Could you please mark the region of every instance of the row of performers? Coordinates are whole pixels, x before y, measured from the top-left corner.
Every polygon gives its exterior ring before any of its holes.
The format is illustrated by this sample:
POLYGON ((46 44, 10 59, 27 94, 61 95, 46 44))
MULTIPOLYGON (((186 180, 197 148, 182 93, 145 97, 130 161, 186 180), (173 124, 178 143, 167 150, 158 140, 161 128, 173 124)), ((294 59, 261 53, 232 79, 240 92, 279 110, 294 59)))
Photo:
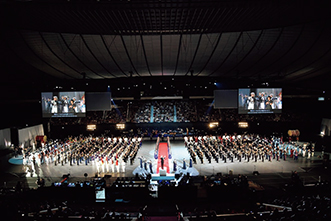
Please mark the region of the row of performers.
MULTIPOLYGON (((96 163, 98 172, 103 171, 108 171, 116 172, 111 168, 126 164, 130 159, 130 163, 133 164, 133 162, 141 145, 141 138, 120 138, 88 137, 83 137, 73 138, 75 139, 70 138, 63 142, 56 140, 44 145, 39 149, 33 152, 23 153, 24 160, 25 164, 31 163, 39 165, 44 163, 48 165, 52 164, 57 165, 65 165, 63 164, 78 165, 83 164, 87 165, 96 163)), ((118 168, 117 172, 119 172, 118 168)))
POLYGON ((53 96, 53 99, 47 98, 43 98, 43 109, 45 113, 85 113, 86 111, 85 98, 84 96, 79 100, 76 99, 76 97, 71 98, 71 99, 67 96, 62 96, 60 100, 57 96, 53 96))
MULTIPOLYGON (((147 160, 144 156, 141 156, 139 157, 140 163, 139 167, 134 170, 133 173, 135 175, 137 174, 143 177, 147 177, 147 175, 156 173, 156 170, 153 169, 153 163, 151 160, 147 160)), ((176 160, 172 160, 172 168, 171 172, 174 173, 182 173, 186 174, 186 172, 192 172, 192 171, 188 169, 193 169, 193 159, 189 159, 189 160, 188 164, 185 159, 185 157, 182 161, 182 165, 179 165, 179 162, 176 160)), ((165 169, 164 165, 161 162, 161 169, 165 169)), ((157 161, 155 164, 157 165, 157 161)))
POLYGON ((314 156, 314 148, 305 144, 302 146, 295 144, 284 144, 280 137, 260 138, 258 135, 246 135, 244 136, 239 135, 235 136, 229 136, 217 137, 213 136, 195 137, 185 137, 184 139, 185 145, 194 163, 197 163, 197 158, 199 158, 201 163, 204 163, 205 158, 210 164, 213 158, 218 163, 221 159, 225 162, 230 159, 231 163, 236 158, 240 163, 242 159, 248 160, 260 160, 262 161, 275 159, 279 161, 281 159, 285 160, 288 156, 297 160, 299 155, 305 157, 307 152, 307 158, 310 158, 314 156))

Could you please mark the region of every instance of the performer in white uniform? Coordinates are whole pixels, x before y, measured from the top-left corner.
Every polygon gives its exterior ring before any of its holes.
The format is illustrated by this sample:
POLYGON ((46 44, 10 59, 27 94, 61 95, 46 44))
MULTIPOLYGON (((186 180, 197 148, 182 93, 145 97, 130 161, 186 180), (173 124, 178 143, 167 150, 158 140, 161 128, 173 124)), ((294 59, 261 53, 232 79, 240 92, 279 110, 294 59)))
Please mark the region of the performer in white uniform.
POLYGON ((115 162, 116 166, 116 171, 119 172, 120 172, 120 168, 118 167, 120 167, 118 159, 117 158, 115 162))
POLYGON ((32 154, 30 154, 29 159, 30 164, 31 162, 31 166, 32 172, 35 172, 35 162, 34 164, 35 160, 34 161, 35 156, 32 154))
POLYGON ((100 173, 100 161, 98 157, 97 156, 96 163, 95 161, 97 169, 97 173, 100 173))
POLYGON ((253 92, 251 92, 251 96, 249 97, 248 98, 247 103, 248 101, 248 108, 249 110, 254 109, 255 103, 255 93, 253 92))
POLYGON ((109 166, 110 168, 109 162, 109 158, 107 157, 105 157, 105 164, 107 174, 109 171, 109 166))
POLYGON ((125 173, 125 167, 126 165, 124 161, 125 160, 121 160, 122 170, 123 173, 125 173))
POLYGON ((277 103, 276 101, 277 105, 277 109, 282 109, 282 93, 280 93, 277 99, 277 103))
POLYGON ((105 160, 103 156, 101 159, 101 162, 102 172, 105 173, 105 164, 104 160, 105 160))
POLYGON ((114 173, 115 173, 115 163, 113 159, 109 160, 111 161, 111 172, 114 173))
POLYGON ((260 109, 265 109, 265 98, 264 94, 265 96, 264 92, 261 93, 260 102, 260 109))
POLYGON ((69 102, 67 96, 64 96, 64 98, 62 102, 63 102, 63 113, 68 113, 69 110, 68 105, 69 107, 69 102))
POLYGON ((316 144, 313 144, 311 148, 311 156, 314 157, 314 145, 316 144))
POLYGON ((56 96, 54 96, 52 101, 51 102, 51 113, 58 113, 58 97, 56 96))

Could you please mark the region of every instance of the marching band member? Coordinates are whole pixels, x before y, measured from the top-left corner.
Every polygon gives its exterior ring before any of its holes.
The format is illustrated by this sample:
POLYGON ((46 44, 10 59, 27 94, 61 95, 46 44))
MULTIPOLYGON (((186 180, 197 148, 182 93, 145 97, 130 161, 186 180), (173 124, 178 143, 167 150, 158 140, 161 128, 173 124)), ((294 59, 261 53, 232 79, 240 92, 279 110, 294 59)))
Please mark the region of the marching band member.
POLYGON ((106 171, 108 174, 109 170, 109 159, 107 155, 105 158, 105 163, 106 171))
POLYGON ((100 161, 101 163, 102 172, 104 173, 105 171, 105 166, 104 157, 101 157, 100 161))
POLYGON ((123 173, 125 173, 125 168, 126 164, 124 160, 121 160, 122 170, 123 173))
POLYGON ((97 156, 96 160, 95 164, 96 163, 97 172, 99 175, 100 171, 100 162, 98 157, 97 156))
POLYGON ((115 165, 116 163, 116 171, 119 172, 120 172, 119 163, 117 157, 115 163, 116 161, 115 165))
POLYGON ((114 174, 115 172, 115 163, 113 159, 111 159, 111 169, 114 174))

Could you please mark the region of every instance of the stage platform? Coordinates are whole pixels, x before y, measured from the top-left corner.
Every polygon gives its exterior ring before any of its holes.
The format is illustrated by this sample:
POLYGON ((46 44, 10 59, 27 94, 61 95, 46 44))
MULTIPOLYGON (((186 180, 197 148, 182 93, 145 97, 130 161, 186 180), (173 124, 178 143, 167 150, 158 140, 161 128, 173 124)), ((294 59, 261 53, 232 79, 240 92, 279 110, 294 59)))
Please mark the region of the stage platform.
MULTIPOLYGON (((111 175, 112 178, 121 177, 134 177, 133 171, 140 166, 139 157, 142 156, 148 161, 152 162, 152 167, 154 174, 157 170, 157 162, 154 157, 155 141, 143 141, 142 145, 133 164, 127 163, 125 167, 125 171, 113 172, 101 171, 101 173, 97 173, 97 169, 95 164, 91 164, 87 165, 83 164, 70 166, 69 164, 59 165, 45 165, 37 166, 33 172, 31 165, 22 165, 22 159, 18 158, 13 158, 9 154, 1 158, 2 173, 0 177, 0 186, 15 186, 18 180, 24 183, 29 187, 36 187, 35 181, 39 177, 43 177, 46 181, 46 185, 51 185, 52 183, 61 181, 63 174, 70 174, 70 180, 83 180, 97 176, 101 177, 105 175, 111 175), (89 175, 85 179, 84 175, 85 173, 89 175)), ((293 171, 297 171, 308 175, 306 182, 313 181, 318 181, 320 176, 324 179, 325 173, 321 172, 322 162, 321 153, 317 152, 311 159, 300 157, 297 161, 289 158, 285 161, 280 161, 264 162, 244 161, 240 162, 236 160, 232 162, 227 161, 226 163, 222 161, 217 162, 213 160, 209 163, 205 159, 203 164, 198 160, 197 164, 193 164, 193 168, 198 171, 199 176, 208 176, 219 173, 224 174, 231 174, 236 175, 241 174, 252 175, 253 171, 258 171, 260 175, 254 177, 262 177, 263 174, 274 174, 280 178, 285 177, 293 171), (316 173, 318 175, 311 175, 316 173)), ((169 162, 170 173, 165 173, 163 177, 160 174, 152 175, 153 179, 157 180, 174 179, 173 164, 172 160, 176 160, 178 172, 183 171, 183 159, 186 159, 187 166, 190 156, 182 141, 171 141, 172 154, 172 158, 169 162)))

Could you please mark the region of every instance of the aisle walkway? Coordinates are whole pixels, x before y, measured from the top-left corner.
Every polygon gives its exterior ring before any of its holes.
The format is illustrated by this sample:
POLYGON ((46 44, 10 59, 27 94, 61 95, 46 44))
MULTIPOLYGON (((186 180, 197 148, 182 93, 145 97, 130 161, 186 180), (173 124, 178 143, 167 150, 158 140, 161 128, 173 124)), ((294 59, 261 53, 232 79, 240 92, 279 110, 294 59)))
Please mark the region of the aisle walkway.
POLYGON ((150 123, 153 123, 154 121, 154 107, 155 106, 151 105, 151 110, 150 123))
POLYGON ((159 169, 161 166, 161 158, 163 155, 164 159, 164 167, 168 168, 167 169, 167 173, 170 173, 169 163, 168 156, 168 146, 166 142, 163 142, 159 144, 158 158, 157 169, 157 173, 159 173, 159 169))
POLYGON ((177 118, 176 105, 174 105, 174 122, 177 122, 177 118))

